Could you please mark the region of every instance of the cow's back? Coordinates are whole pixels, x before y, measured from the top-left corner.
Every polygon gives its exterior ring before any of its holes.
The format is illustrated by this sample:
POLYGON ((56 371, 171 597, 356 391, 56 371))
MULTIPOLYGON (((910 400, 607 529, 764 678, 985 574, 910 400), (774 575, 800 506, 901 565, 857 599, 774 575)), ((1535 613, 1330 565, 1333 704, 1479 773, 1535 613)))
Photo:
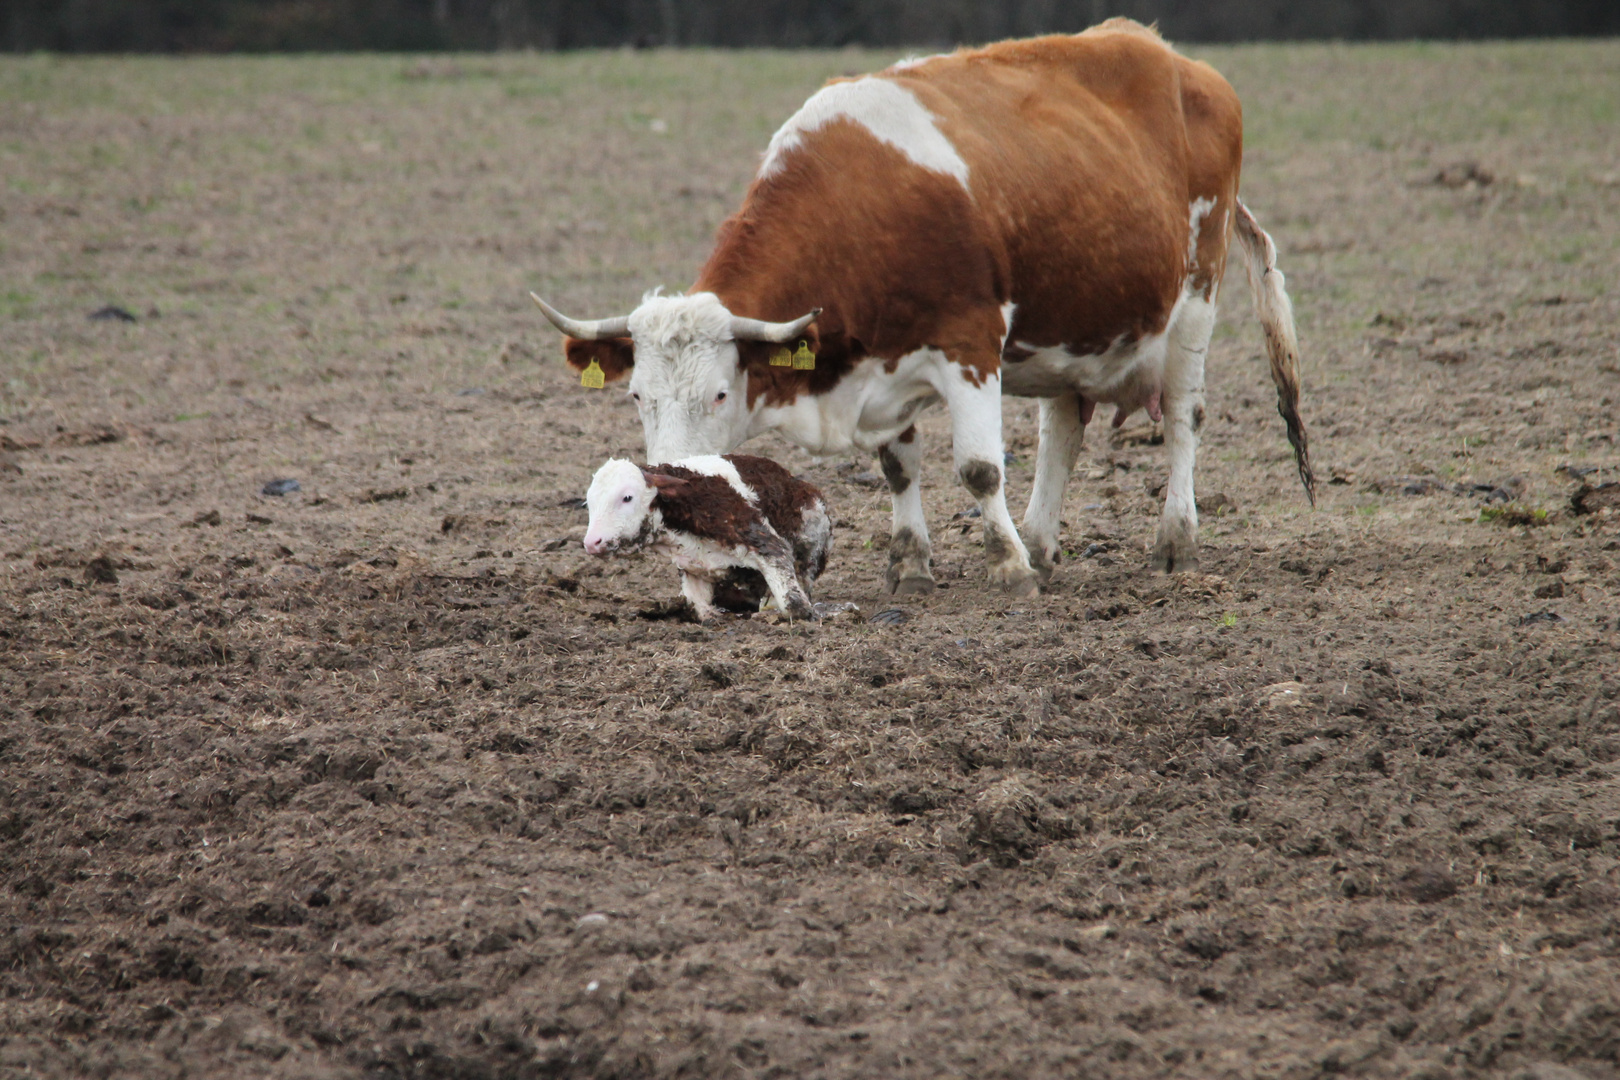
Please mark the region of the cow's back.
POLYGON ((938 118, 939 126, 969 164, 973 194, 1006 270, 1009 298, 1019 305, 1019 338, 1043 344, 1065 344, 1077 351, 1100 351, 1122 334, 1133 339, 1160 331, 1185 282, 1191 209, 1198 200, 1234 199, 1241 156, 1241 113, 1237 96, 1211 67, 1177 55, 1155 33, 1127 20, 1112 20, 1086 33, 1008 42, 936 58, 896 74, 938 118))
MULTIPOLYGON (((824 347, 813 379, 832 379, 862 353, 893 358, 926 344, 959 356, 999 358, 1002 303, 1016 303, 1018 339, 1086 352, 1162 331, 1188 276, 1188 239, 1192 208, 1200 198, 1231 205, 1241 156, 1241 115, 1234 92, 1211 68, 1176 55, 1154 32, 1126 20, 1113 20, 1086 33, 1007 42, 908 63, 836 86, 883 80, 907 90, 949 144, 945 149, 885 139, 854 117, 838 116, 807 127, 784 152, 773 149, 738 214, 728 221, 694 288, 715 292, 730 310, 766 319, 786 319, 815 306, 826 309, 817 325, 824 347)), ((1224 252, 1227 214, 1203 222, 1211 248, 1224 252)), ((765 369, 758 381, 787 378, 765 369)))

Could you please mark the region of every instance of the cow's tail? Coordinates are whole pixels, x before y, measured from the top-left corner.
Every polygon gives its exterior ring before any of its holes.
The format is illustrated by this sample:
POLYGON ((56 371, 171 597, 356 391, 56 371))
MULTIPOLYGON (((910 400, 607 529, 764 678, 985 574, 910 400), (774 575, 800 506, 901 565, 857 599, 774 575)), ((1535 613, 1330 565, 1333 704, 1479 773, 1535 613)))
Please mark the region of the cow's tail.
POLYGON ((1277 388, 1279 413, 1286 423, 1288 438, 1294 450, 1299 476, 1312 505, 1316 502, 1315 478, 1310 464, 1307 435, 1299 411, 1300 385, 1299 349, 1291 302, 1286 291, 1284 274, 1276 267, 1276 250, 1273 240, 1258 224, 1246 206, 1239 200, 1236 207, 1236 232, 1244 255, 1257 315, 1263 329, 1273 382, 1277 388))

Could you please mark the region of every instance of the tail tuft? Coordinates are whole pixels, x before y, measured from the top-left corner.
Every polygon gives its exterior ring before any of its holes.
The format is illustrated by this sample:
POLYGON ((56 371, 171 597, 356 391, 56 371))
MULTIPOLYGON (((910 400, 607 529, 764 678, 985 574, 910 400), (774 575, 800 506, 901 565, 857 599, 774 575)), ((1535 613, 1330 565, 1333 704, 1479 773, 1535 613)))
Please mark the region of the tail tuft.
POLYGON ((1277 388, 1279 413, 1285 422, 1289 441, 1294 450, 1299 475, 1313 508, 1316 502, 1316 484, 1309 458, 1308 439, 1299 411, 1300 384, 1299 349, 1291 302, 1286 291, 1284 274, 1276 267, 1276 249, 1271 237, 1260 227, 1246 206, 1240 200, 1237 204, 1236 230, 1245 258, 1257 315, 1263 328, 1273 382, 1277 388))

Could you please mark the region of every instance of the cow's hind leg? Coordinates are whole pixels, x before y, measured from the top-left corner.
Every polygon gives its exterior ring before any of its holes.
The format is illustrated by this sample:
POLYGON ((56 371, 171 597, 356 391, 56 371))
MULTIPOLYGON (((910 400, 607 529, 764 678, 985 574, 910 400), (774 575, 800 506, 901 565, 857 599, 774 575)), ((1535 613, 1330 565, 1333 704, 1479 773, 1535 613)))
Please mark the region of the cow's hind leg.
POLYGON ((918 480, 921 453, 914 426, 908 428, 897 439, 879 448, 879 461, 891 492, 893 515, 888 567, 885 578, 886 590, 892 594, 907 595, 926 594, 934 591, 935 583, 930 569, 931 545, 924 515, 918 480))
POLYGON ((1031 565, 1043 583, 1050 578, 1060 557, 1059 530, 1064 492, 1083 443, 1085 427, 1093 406, 1076 394, 1066 394, 1055 398, 1040 398, 1040 426, 1035 481, 1023 522, 1023 536, 1028 547, 1031 565))
POLYGON ((1166 497, 1152 557, 1155 568, 1168 572, 1197 570, 1198 564, 1197 523, 1194 478, 1199 431, 1205 417, 1204 364, 1215 323, 1216 311, 1212 288, 1209 296, 1195 295, 1186 298, 1168 334, 1162 395, 1165 443, 1170 465, 1166 497))
POLYGON ((952 420, 954 459, 959 478, 979 503, 985 553, 991 581, 1012 595, 1031 596, 1038 592, 1038 577, 1030 565, 1028 554, 1007 510, 1004 486, 1004 462, 999 373, 980 378, 977 386, 965 367, 948 361, 938 387, 949 408, 952 420))

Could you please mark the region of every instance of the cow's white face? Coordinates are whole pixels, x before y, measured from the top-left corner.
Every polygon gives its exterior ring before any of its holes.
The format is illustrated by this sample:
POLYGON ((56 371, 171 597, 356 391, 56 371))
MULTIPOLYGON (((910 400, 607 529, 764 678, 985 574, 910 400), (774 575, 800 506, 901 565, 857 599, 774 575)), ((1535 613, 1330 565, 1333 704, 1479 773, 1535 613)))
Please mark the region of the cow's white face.
POLYGON ((633 550, 646 542, 652 530, 650 508, 657 491, 636 464, 622 459, 610 459, 595 474, 586 495, 589 523, 584 542, 585 549, 593 555, 606 555, 619 550, 633 550))
POLYGON ((748 437, 750 420, 745 373, 740 366, 738 350, 731 332, 731 314, 711 292, 686 296, 647 296, 628 319, 635 350, 628 391, 638 406, 644 429, 649 464, 659 464, 697 455, 729 453, 748 437))

